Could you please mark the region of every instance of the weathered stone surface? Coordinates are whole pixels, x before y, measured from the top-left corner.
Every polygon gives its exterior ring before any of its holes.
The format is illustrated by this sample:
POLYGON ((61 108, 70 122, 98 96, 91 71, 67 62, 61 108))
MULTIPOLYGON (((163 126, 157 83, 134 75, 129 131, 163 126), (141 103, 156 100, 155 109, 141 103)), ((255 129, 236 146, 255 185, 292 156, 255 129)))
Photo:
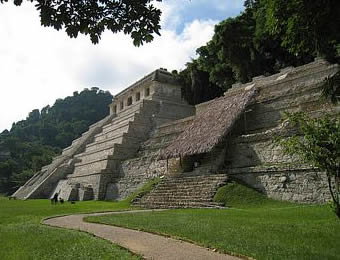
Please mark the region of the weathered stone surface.
POLYGON ((285 168, 280 169, 278 168, 270 172, 267 168, 257 172, 254 169, 249 171, 251 173, 245 173, 240 170, 240 174, 230 175, 231 177, 240 181, 264 193, 269 197, 274 199, 291 201, 295 202, 312 203, 323 203, 329 201, 331 198, 328 189, 327 179, 324 173, 309 168, 303 169, 294 168, 294 169, 285 168))
POLYGON ((319 59, 318 61, 268 77, 257 79, 250 84, 257 84, 259 91, 254 104, 249 107, 248 111, 239 122, 233 133, 226 158, 226 169, 230 176, 243 182, 265 193, 270 197, 276 199, 308 203, 324 203, 330 199, 325 173, 319 171, 307 165, 303 165, 298 157, 291 157, 283 154, 282 150, 273 140, 275 135, 280 132, 290 135, 295 133, 288 130, 282 122, 282 116, 285 111, 293 112, 298 111, 305 111, 315 116, 320 116, 323 112, 338 113, 335 108, 320 99, 322 85, 325 78, 336 73, 339 69, 339 65, 330 65, 319 59))

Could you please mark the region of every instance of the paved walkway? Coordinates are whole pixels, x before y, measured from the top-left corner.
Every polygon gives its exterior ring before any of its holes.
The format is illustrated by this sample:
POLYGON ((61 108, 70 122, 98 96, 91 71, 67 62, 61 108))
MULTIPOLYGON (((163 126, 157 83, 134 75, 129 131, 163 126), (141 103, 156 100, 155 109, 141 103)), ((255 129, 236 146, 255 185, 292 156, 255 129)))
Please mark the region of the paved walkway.
POLYGON ((218 253, 190 243, 169 238, 145 232, 101 224, 89 223, 83 221, 83 218, 87 216, 97 216, 107 214, 118 214, 142 212, 143 211, 130 211, 128 212, 114 212, 104 213, 84 214, 74 215, 52 218, 44 220, 44 224, 52 226, 75 229, 88 232, 117 244, 137 254, 142 255, 145 259, 164 260, 232 260, 241 259, 236 257, 218 253))

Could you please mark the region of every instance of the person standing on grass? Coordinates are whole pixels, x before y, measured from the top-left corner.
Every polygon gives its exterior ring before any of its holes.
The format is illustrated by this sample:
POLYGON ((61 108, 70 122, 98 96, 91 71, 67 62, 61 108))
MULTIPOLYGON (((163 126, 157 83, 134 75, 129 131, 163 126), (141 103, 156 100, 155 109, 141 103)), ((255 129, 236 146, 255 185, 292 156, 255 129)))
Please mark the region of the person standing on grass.
POLYGON ((58 203, 58 195, 57 191, 54 195, 53 200, 55 205, 56 204, 58 203))

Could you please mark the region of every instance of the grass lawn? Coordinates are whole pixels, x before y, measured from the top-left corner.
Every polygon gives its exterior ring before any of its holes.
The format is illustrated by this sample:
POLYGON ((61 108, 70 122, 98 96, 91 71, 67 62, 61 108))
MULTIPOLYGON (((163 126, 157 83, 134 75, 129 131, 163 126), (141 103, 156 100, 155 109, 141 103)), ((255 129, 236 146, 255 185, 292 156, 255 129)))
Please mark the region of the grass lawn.
POLYGON ((13 259, 17 260, 38 259, 73 259, 141 259, 126 250, 118 247, 107 241, 82 232, 48 227, 40 224, 42 219, 49 216, 78 213, 123 210, 129 209, 129 204, 126 202, 101 202, 97 201, 81 202, 74 204, 67 203, 56 205, 51 205, 49 200, 30 200, 26 201, 14 200, 8 200, 8 198, 0 197, 0 259, 3 260, 13 259))
MULTIPOLYGON (((188 240, 207 247, 216 248, 221 251, 244 255, 259 259, 340 259, 340 222, 327 206, 301 205, 270 200, 239 187, 231 185, 232 192, 222 189, 222 193, 226 194, 230 198, 232 209, 182 209, 160 212, 117 215, 110 215, 86 218, 88 221, 120 226, 168 235, 188 240)), ((224 196, 220 194, 219 199, 224 196)))

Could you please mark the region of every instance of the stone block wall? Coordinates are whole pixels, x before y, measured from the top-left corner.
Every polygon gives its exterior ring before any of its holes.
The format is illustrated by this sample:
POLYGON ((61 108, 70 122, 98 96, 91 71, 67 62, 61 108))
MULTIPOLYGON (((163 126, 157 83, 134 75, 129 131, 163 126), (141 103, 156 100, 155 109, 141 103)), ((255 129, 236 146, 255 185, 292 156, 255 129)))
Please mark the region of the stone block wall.
MULTIPOLYGON (((294 69, 289 68, 279 74, 268 77, 261 77, 246 85, 258 84, 258 92, 254 104, 248 107, 247 112, 237 123, 232 132, 232 136, 227 145, 226 170, 233 178, 262 192, 275 199, 307 203, 324 203, 330 199, 325 173, 301 162, 300 158, 285 155, 282 150, 274 141, 275 136, 279 133, 290 135, 297 133, 286 127, 282 120, 284 112, 304 111, 314 116, 319 116, 326 112, 333 114, 338 113, 336 108, 320 99, 322 86, 327 77, 336 73, 339 69, 339 65, 331 65, 321 60, 294 69)), ((238 91, 241 87, 235 87, 228 94, 238 91)))
POLYGON ((106 195, 107 183, 112 182, 112 174, 98 173, 97 174, 93 174, 81 176, 68 176, 67 185, 76 190, 76 194, 70 195, 70 197, 64 199, 71 200, 84 200, 83 196, 85 196, 85 200, 88 200, 88 192, 86 195, 86 190, 91 190, 92 199, 97 200, 104 200, 106 195))
POLYGON ((303 168, 301 165, 293 168, 275 167, 271 170, 268 168, 255 168, 251 170, 249 168, 249 173, 243 171, 238 174, 230 175, 235 179, 266 194, 268 197, 279 200, 304 203, 324 203, 331 200, 325 173, 319 171, 310 167, 303 168))

